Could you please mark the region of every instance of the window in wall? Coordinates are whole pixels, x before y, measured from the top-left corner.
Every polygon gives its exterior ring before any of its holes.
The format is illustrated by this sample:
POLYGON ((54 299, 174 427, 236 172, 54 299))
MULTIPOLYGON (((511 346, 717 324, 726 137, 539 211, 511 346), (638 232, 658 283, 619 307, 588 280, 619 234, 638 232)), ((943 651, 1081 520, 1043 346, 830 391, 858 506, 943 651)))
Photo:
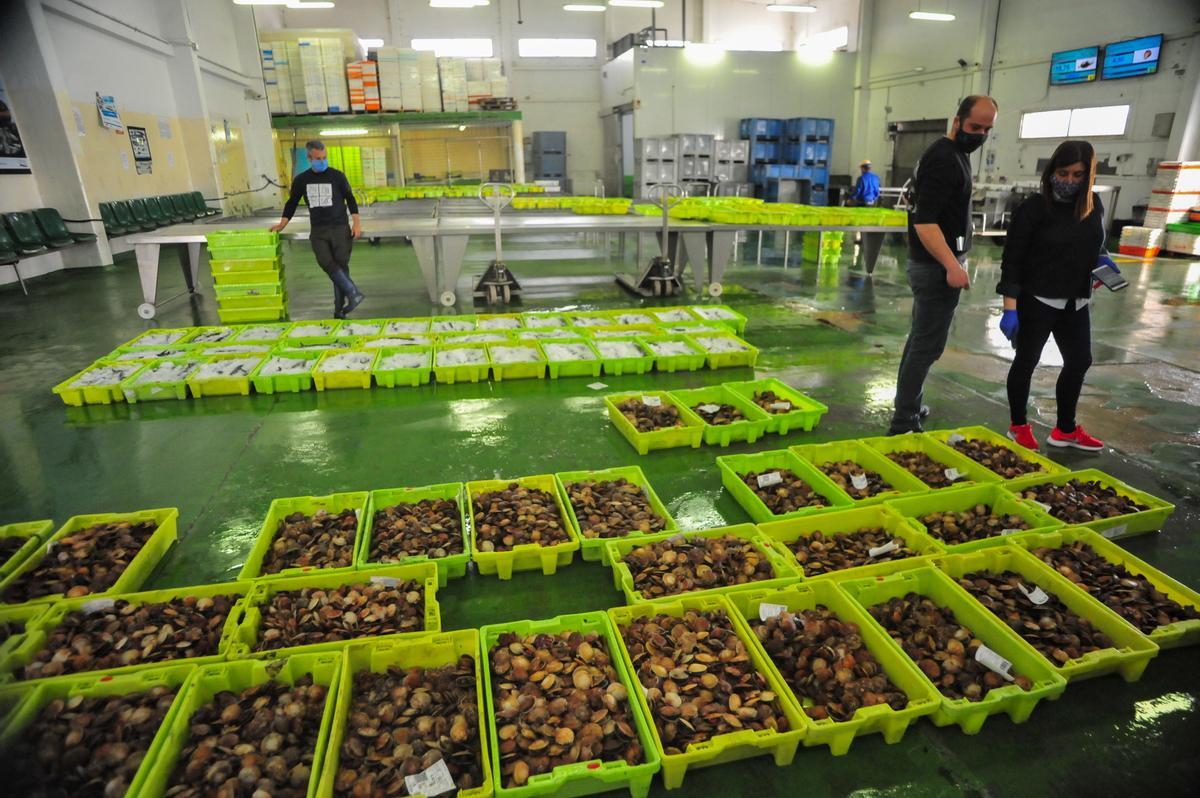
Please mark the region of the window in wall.
POLYGON ((597 40, 589 38, 520 38, 518 42, 518 56, 525 58, 594 58, 597 53, 597 40))
POLYGON ((493 41, 489 38, 415 38, 411 40, 411 47, 416 50, 434 51, 437 57, 482 57, 489 58, 493 56, 493 41))
POLYGON ((1130 108, 1129 104, 1044 111, 1027 112, 1022 114, 1019 129, 1019 137, 1024 139, 1082 137, 1087 136, 1119 136, 1125 133, 1130 108))

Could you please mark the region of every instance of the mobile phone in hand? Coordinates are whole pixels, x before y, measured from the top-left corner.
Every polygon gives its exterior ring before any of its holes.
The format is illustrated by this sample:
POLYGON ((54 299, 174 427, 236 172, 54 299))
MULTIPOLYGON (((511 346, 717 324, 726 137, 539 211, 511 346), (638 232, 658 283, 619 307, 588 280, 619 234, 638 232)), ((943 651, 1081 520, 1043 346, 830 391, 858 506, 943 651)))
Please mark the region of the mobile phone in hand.
POLYGON ((1103 265, 1093 270, 1092 276, 1111 291, 1118 291, 1127 287, 1128 283, 1121 274, 1109 265, 1103 265))

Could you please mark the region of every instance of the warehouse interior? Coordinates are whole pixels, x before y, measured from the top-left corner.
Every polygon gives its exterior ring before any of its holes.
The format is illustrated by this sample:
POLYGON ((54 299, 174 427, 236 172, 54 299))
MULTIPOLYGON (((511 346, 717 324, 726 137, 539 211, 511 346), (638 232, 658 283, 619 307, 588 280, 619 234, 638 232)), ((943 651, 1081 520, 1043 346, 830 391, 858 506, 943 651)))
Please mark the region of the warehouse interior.
POLYGON ((156 796, 645 795, 1192 795, 1200 772, 1200 544, 1200 49, 1200 10, 1188 0, 592 0, 13 0, 0 6, 0 773, 22 795, 156 796), (1090 142, 1096 204, 1074 218, 1099 230, 1081 294, 1049 294, 1089 320, 1076 426, 1063 425, 1063 379, 1078 358, 1061 327, 1035 353, 1027 416, 1034 449, 1021 444, 1012 373, 1042 292, 1010 303, 1013 269, 1050 256, 1014 250, 1031 203, 1053 206, 1063 141, 1090 142), (992 97, 995 119, 978 150, 964 152, 966 244, 946 243, 970 283, 942 313, 947 337, 922 385, 913 435, 896 434, 906 365, 928 302, 912 252, 930 253, 919 165, 989 104, 960 101, 992 97), (335 224, 327 224, 313 183, 331 180, 335 224), (403 527, 413 549, 379 554, 403 527), (346 253, 321 239, 336 227, 346 253))

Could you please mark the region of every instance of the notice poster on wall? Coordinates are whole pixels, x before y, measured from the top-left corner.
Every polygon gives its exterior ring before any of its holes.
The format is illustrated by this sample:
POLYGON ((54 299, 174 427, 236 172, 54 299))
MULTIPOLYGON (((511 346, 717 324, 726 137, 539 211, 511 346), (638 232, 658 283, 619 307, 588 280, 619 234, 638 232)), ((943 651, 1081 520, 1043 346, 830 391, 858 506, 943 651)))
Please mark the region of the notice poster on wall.
POLYGON ((110 95, 101 95, 96 93, 95 97, 100 122, 102 126, 115 132, 120 133, 124 133, 124 127, 121 122, 119 113, 116 107, 115 98, 110 95))
POLYGON ((142 127, 136 127, 130 126, 127 129, 133 154, 136 161, 151 161, 152 157, 148 140, 146 129, 142 127))
POLYGON ((0 174, 30 174, 31 170, 26 152, 18 130, 4 86, 0 82, 0 174))

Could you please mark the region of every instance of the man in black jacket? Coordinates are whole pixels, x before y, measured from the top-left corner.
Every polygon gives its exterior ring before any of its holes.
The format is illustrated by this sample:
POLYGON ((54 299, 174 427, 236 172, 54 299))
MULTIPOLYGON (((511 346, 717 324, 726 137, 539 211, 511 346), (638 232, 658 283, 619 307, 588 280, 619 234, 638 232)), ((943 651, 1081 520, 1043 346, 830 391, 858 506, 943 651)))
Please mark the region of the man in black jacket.
POLYGON ((302 197, 309 209, 310 225, 310 243, 318 263, 333 282, 335 303, 334 317, 343 318, 363 301, 364 296, 349 277, 349 263, 353 241, 361 236, 360 212, 345 173, 329 167, 325 145, 319 140, 311 140, 305 145, 311 168, 295 177, 280 222, 270 229, 277 232, 285 228, 293 216, 302 197), (352 220, 352 228, 347 225, 347 208, 352 220))
POLYGON ((990 96, 971 95, 961 101, 948 134, 934 142, 921 157, 914 172, 915 203, 909 214, 907 275, 913 294, 912 324, 899 367, 894 414, 888 433, 893 435, 922 430, 921 420, 929 411, 922 403, 924 382, 931 367, 944 351, 961 290, 970 286, 965 264, 972 237, 970 214, 972 179, 969 155, 982 145, 994 124, 999 107, 990 96))

